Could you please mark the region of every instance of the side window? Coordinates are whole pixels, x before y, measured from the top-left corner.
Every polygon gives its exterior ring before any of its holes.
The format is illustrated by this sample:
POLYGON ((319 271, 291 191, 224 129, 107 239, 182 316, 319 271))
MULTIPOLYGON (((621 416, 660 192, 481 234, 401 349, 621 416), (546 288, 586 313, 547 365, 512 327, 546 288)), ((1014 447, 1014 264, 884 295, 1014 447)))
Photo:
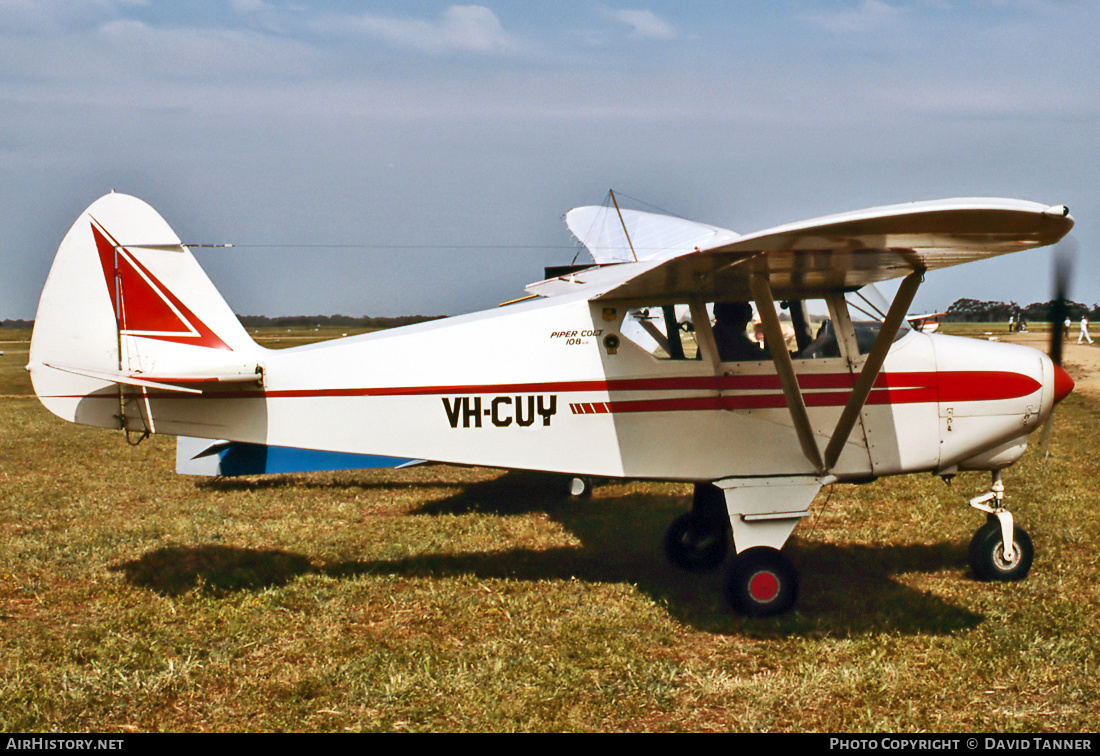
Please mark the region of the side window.
POLYGON ((694 326, 688 304, 635 306, 627 311, 621 327, 621 335, 660 360, 694 360, 700 358, 694 330, 694 326))
POLYGON ((796 300, 781 302, 782 309, 789 317, 791 327, 794 333, 792 355, 796 359, 819 359, 840 357, 840 350, 827 303, 823 300, 796 300))
MULTIPOLYGON (((633 306, 627 310, 621 326, 621 335, 659 360, 696 360, 701 358, 692 311, 687 303, 633 306)), ((841 350, 828 304, 825 299, 777 301, 776 307, 787 351, 797 360, 840 358, 841 350)), ((715 345, 722 362, 771 360, 759 315, 753 303, 721 301, 705 305, 715 345)), ((880 329, 888 308, 884 298, 871 286, 844 295, 860 354, 868 354, 880 329)), ((909 324, 903 324, 897 339, 910 332, 909 324)))
POLYGON ((756 361, 770 359, 770 353, 766 346, 760 319, 752 304, 744 301, 720 301, 706 305, 711 317, 713 338, 721 362, 756 361))
MULTIPOLYGON (((824 300, 795 300, 777 302, 777 312, 787 351, 796 359, 815 359, 839 357, 840 352, 832 326, 828 306, 824 300)), ((718 302, 713 305, 712 329, 720 358, 723 362, 771 359, 759 315, 754 306, 744 302, 718 302)))

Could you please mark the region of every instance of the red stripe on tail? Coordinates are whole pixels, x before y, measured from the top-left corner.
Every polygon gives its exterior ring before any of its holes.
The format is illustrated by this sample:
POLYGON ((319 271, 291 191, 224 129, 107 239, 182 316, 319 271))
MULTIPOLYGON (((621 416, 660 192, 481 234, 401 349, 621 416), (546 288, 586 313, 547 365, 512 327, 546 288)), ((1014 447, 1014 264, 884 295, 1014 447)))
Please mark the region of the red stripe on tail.
POLYGON ((118 327, 122 335, 139 337, 232 351, 230 347, 224 342, 126 249, 120 245, 96 222, 91 226, 118 327))

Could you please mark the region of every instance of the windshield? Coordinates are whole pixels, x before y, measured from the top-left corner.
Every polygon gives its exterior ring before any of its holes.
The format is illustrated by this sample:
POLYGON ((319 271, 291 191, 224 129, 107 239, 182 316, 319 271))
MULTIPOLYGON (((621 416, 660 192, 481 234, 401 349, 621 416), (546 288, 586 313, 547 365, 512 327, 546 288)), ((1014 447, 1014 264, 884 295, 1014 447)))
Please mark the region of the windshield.
MULTIPOLYGON (((845 297, 854 329, 860 354, 869 353, 885 319, 889 306, 882 294, 872 284, 853 292, 847 293, 845 297)), ((906 335, 912 330, 907 320, 903 320, 894 339, 895 342, 906 335)))

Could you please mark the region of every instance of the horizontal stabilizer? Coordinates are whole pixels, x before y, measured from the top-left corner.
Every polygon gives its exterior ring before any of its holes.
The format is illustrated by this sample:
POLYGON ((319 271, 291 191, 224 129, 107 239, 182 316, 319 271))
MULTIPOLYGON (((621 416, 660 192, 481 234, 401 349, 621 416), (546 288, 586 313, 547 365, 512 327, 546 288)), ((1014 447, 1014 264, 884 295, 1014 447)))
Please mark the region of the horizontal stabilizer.
POLYGON ((258 368, 248 372, 183 376, 138 375, 121 371, 102 371, 45 363, 45 367, 51 368, 76 375, 127 385, 170 391, 199 394, 205 389, 210 389, 224 383, 262 383, 262 374, 258 368))

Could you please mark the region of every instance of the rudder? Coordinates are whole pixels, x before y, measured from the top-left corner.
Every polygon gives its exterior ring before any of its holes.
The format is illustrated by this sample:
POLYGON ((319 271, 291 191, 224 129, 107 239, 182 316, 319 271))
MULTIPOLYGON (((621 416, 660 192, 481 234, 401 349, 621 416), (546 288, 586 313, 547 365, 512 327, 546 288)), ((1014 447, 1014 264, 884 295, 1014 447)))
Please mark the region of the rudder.
POLYGON ((241 375, 255 377, 257 355, 262 351, 249 336, 188 249, 158 213, 140 199, 112 192, 93 203, 76 221, 60 245, 41 296, 35 322, 28 366, 36 393, 46 407, 63 419, 102 427, 121 428, 118 405, 109 401, 85 402, 85 398, 117 396, 125 385, 143 387, 203 380, 239 380, 241 375))

